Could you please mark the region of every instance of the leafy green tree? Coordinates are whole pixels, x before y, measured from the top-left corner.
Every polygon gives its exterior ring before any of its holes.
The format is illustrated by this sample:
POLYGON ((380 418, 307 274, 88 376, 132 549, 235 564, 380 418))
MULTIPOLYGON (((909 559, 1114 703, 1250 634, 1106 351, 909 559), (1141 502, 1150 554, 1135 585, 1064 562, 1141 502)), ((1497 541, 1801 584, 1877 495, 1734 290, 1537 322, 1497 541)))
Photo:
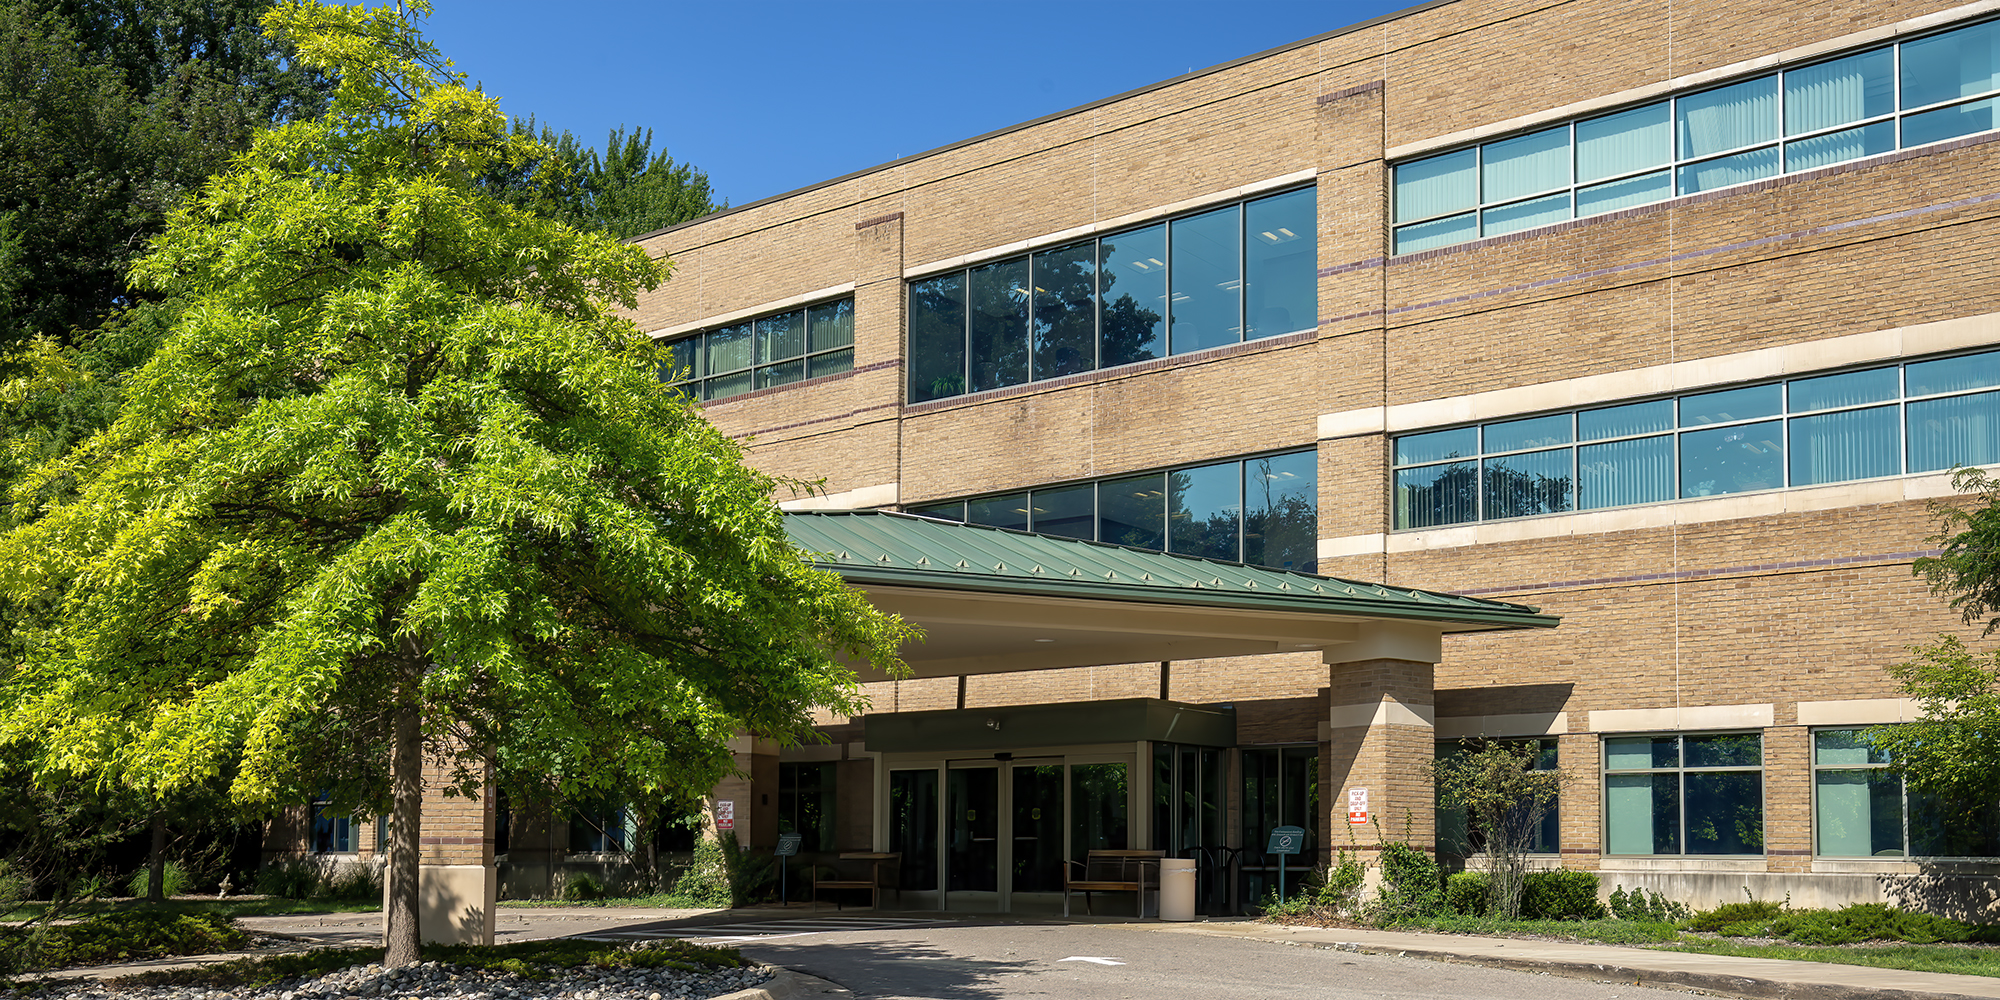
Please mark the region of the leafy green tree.
POLYGON ((540 152, 516 162, 496 165, 481 178, 486 190, 502 201, 582 228, 605 232, 621 240, 636 237, 717 211, 727 202, 716 203, 707 175, 689 164, 677 164, 665 150, 653 152, 651 130, 613 128, 602 151, 586 148, 568 130, 560 133, 530 117, 512 121, 512 134, 538 144, 540 152))
POLYGON ((0 0, 0 215, 15 253, 0 255, 0 349, 38 336, 68 341, 136 300, 125 270, 163 225, 166 213, 230 160, 258 129, 324 107, 325 81, 286 60, 282 43, 244 35, 269 0, 64 1, 46 9, 28 0, 0 0))
MULTIPOLYGON (((1886 668, 1905 694, 1918 702, 1919 718, 1913 722, 1881 727, 1869 735, 1873 745, 1886 753, 1912 793, 1987 811, 2000 793, 2000 667, 2000 652, 1978 653, 1957 636, 1942 632, 1934 642, 1910 647, 1912 659, 1886 668)), ((1929 507, 1939 530, 1926 540, 1939 545, 1939 555, 1915 559, 1912 573, 1924 578, 1935 595, 1948 601, 1968 626, 1984 624, 1983 636, 2000 629, 2000 481, 1975 467, 1956 470, 1952 484, 1964 497, 1932 501, 1929 507)))
POLYGON ((1441 805, 1465 810, 1470 831, 1480 836, 1491 886, 1486 900, 1490 915, 1509 920, 1519 918, 1527 871, 1527 859, 1550 808, 1557 802, 1568 772, 1536 767, 1541 750, 1538 741, 1527 742, 1487 740, 1436 761, 1432 767, 1441 805))
POLYGON ((109 427, 21 477, 0 546, 0 593, 47 608, 21 640, 22 659, 0 687, 0 742, 29 740, 38 776, 84 775, 161 797, 229 772, 236 804, 266 807, 330 787, 335 811, 391 812, 387 962, 416 960, 417 864, 425 759, 444 765, 459 793, 478 794, 488 774, 556 774, 579 795, 648 785, 681 796, 702 793, 732 767, 724 741, 739 730, 788 741, 806 736, 813 709, 858 710, 858 684, 842 658, 900 671, 897 651, 912 631, 806 561, 787 542, 769 478, 743 467, 741 450, 656 379, 659 349, 602 302, 630 304, 667 271, 638 248, 503 205, 481 191, 480 177, 547 152, 509 129, 494 100, 469 88, 397 13, 290 3, 266 16, 266 27, 339 84, 328 115, 257 134, 248 152, 175 214, 134 278, 185 305, 129 385, 109 427))

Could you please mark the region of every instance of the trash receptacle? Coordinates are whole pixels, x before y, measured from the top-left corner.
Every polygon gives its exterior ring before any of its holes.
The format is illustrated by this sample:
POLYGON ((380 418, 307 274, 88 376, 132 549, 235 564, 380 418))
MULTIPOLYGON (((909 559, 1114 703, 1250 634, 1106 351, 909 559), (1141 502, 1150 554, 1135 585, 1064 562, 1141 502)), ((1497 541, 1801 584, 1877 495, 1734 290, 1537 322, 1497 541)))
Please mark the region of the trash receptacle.
POLYGON ((1159 918, 1166 921, 1190 921, 1195 918, 1196 902, 1196 862, 1192 859, 1164 858, 1161 862, 1159 918))

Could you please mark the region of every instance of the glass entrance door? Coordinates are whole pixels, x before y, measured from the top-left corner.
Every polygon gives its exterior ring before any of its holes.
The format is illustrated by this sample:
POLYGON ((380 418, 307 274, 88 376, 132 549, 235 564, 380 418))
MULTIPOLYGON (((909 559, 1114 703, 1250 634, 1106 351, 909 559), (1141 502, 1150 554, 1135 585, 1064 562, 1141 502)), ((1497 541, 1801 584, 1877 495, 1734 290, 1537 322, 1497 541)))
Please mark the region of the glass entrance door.
POLYGON ((1010 848, 1011 892, 1060 892, 1063 882, 1061 870, 1064 832, 1064 766, 1060 757, 1039 760, 1015 761, 1010 765, 1012 798, 1010 848))
POLYGON ((1001 819, 999 767, 991 763, 969 766, 953 763, 947 770, 946 819, 946 892, 951 893, 977 893, 991 900, 999 889, 1001 819))

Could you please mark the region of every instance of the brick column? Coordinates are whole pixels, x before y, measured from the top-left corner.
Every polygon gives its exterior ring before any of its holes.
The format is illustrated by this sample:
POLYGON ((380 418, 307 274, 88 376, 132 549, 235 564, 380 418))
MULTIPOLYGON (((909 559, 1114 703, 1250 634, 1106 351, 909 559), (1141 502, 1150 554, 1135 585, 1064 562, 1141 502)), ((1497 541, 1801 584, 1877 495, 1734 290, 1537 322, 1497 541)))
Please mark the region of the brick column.
POLYGON ((1338 845, 1348 841, 1338 827, 1348 826, 1358 844, 1375 847, 1385 839, 1403 840, 1426 849, 1434 847, 1435 793, 1429 766, 1435 755, 1434 668, 1440 655, 1438 633, 1420 628, 1385 624, 1367 627, 1360 642, 1328 649, 1324 655, 1329 668, 1329 738, 1324 758, 1325 781, 1330 793, 1329 844, 1338 845), (1351 790, 1366 788, 1371 822, 1365 826, 1350 826, 1346 813, 1351 790))
POLYGON ((1767 867, 1770 872, 1810 872, 1813 851, 1812 782, 1809 730, 1801 726, 1775 726, 1764 730, 1764 826, 1767 867))
MULTIPOLYGON (((496 813, 489 772, 477 800, 443 794, 450 782, 448 769, 432 764, 425 765, 419 852, 419 921, 421 938, 428 943, 493 945, 498 879, 492 862, 496 813)), ((386 932, 387 906, 383 912, 386 932)))
POLYGON ((1563 867, 1594 871, 1600 867, 1602 838, 1601 799, 1603 786, 1599 738, 1594 732, 1560 734, 1558 756, 1559 766, 1569 777, 1559 800, 1560 820, 1560 855, 1563 867))
POLYGON ((716 833, 722 803, 729 803, 734 819, 734 834, 739 847, 775 847, 778 830, 776 803, 779 781, 778 745, 771 741, 743 736, 729 741, 737 773, 716 784, 706 805, 710 817, 704 833, 716 833))

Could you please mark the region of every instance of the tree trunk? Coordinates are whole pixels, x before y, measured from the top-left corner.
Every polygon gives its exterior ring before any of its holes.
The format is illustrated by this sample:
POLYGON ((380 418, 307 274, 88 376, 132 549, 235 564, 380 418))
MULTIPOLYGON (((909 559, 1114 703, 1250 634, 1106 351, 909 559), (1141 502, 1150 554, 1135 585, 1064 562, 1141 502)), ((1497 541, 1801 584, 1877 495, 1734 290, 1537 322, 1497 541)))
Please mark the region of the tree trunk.
POLYGON ((156 804, 151 819, 151 835, 147 900, 151 902, 161 902, 165 901, 164 878, 167 832, 166 817, 163 805, 156 804))
POLYGON ((419 693, 421 667, 417 678, 407 678, 395 708, 392 756, 392 785, 393 809, 389 837, 384 965, 390 968, 420 961, 419 890, 420 811, 423 791, 419 693))

